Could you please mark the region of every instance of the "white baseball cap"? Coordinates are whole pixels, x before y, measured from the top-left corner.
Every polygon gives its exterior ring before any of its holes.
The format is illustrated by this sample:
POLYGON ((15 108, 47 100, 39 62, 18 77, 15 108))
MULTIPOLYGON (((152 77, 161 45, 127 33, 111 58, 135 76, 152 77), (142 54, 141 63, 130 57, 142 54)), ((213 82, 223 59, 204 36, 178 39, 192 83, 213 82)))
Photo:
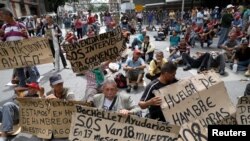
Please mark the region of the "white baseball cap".
POLYGON ((230 5, 227 5, 226 9, 227 7, 227 9, 235 7, 231 4, 228 4, 230 5))

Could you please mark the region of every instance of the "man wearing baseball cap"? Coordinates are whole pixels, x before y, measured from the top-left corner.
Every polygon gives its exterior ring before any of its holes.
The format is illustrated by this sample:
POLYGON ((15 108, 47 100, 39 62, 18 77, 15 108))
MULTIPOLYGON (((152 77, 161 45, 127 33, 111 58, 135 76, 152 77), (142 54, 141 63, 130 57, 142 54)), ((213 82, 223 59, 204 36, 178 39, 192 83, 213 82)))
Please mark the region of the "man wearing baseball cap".
POLYGON ((144 68, 146 67, 145 63, 141 57, 140 58, 141 54, 140 50, 135 50, 133 54, 133 57, 132 58, 128 58, 126 62, 126 64, 124 68, 124 69, 126 72, 126 79, 128 87, 127 86, 127 90, 128 94, 131 90, 130 80, 135 80, 136 82, 133 88, 136 90, 138 87, 138 83, 142 80, 144 72, 144 68))
POLYGON ((219 49, 223 43, 227 40, 228 34, 230 30, 231 24, 233 20, 233 10, 234 6, 230 4, 226 7, 226 11, 224 12, 226 12, 223 16, 221 22, 221 32, 220 36, 217 46, 219 49))
MULTIPOLYGON (((20 126, 18 126, 19 116, 19 107, 17 102, 13 101, 9 102, 7 102, 1 107, 0 108, 0 120, 1 124, 0 131, 1 129, 0 136, 0 141, 5 140, 6 140, 7 136, 13 135, 17 135, 21 130, 20 126)), ((38 97, 43 96, 44 92, 44 88, 39 86, 37 83, 31 82, 33 83, 26 84, 26 85, 28 89, 27 91, 20 90, 16 90, 17 96, 17 97, 21 98, 26 97, 38 97)))
POLYGON ((235 55, 234 64, 237 64, 238 68, 236 69, 239 71, 243 71, 248 70, 245 72, 245 76, 249 77, 250 75, 250 54, 249 56, 250 52, 250 47, 248 47, 249 41, 247 39, 243 39, 242 42, 242 43, 239 49, 237 49, 235 55))
POLYGON ((57 75, 54 75, 49 78, 50 84, 50 85, 52 88, 53 89, 46 93, 46 98, 51 99, 59 99, 70 100, 74 100, 75 98, 74 94, 70 89, 63 86, 64 81, 63 80, 60 74, 55 74, 57 75))

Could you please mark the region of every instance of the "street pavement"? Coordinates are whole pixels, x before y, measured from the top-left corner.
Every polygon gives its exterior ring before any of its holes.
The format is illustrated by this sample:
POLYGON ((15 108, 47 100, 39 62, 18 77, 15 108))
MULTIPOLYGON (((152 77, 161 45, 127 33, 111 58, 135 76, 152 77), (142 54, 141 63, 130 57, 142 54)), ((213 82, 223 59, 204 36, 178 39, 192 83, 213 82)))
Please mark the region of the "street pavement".
MULTIPOLYGON (((249 83, 249 79, 244 76, 244 72, 242 72, 235 74, 227 66, 226 71, 226 75, 221 77, 225 84, 228 93, 234 105, 236 105, 238 96, 242 96, 244 92, 247 83, 249 83)), ((58 73, 61 74, 64 80, 64 86, 71 88, 74 92, 77 100, 81 100, 84 96, 84 93, 86 89, 86 78, 83 76, 76 76, 71 69, 61 69, 58 73)), ((11 79, 12 74, 12 70, 10 69, 8 70, 0 70, 0 89, 1 93, 0 102, 1 107, 6 101, 11 101, 14 94, 13 87, 7 86, 6 85, 11 79)), ((52 63, 48 64, 45 64, 37 66, 42 77, 40 82, 40 86, 44 87, 46 91, 50 90, 49 81, 49 77, 57 73, 53 69, 54 68, 52 63)), ((154 31, 148 31, 147 33, 150 37, 151 42, 155 45, 157 50, 163 50, 166 57, 169 53, 167 49, 169 45, 169 37, 164 41, 155 41, 153 37, 158 33, 154 31)), ((138 103, 146 85, 149 81, 145 79, 145 82, 141 85, 137 91, 131 91, 130 95, 132 96, 134 101, 138 103)), ((193 75, 197 74, 197 70, 193 69, 189 71, 183 71, 183 67, 179 67, 176 75, 177 79, 181 79, 185 77, 193 76, 193 75)), ((204 51, 219 50, 215 48, 218 38, 214 38, 214 44, 212 44, 210 48, 201 48, 197 42, 196 47, 191 49, 191 54, 193 54, 197 51, 204 51)), ((38 140, 33 136, 21 133, 15 137, 12 141, 26 141, 31 140, 33 141, 38 140)), ((126 93, 126 90, 120 90, 119 93, 126 93)), ((130 40, 131 42, 136 35, 132 35, 130 40)), ((100 31, 104 32, 104 27, 102 27, 100 31)), ((115 75, 107 75, 111 77, 115 75)), ((64 35, 66 30, 63 30, 64 35)), ((69 61, 67 65, 70 65, 69 61)), ((62 68, 62 63, 60 67, 62 68)), ((146 112, 144 109, 144 114, 146 112)))

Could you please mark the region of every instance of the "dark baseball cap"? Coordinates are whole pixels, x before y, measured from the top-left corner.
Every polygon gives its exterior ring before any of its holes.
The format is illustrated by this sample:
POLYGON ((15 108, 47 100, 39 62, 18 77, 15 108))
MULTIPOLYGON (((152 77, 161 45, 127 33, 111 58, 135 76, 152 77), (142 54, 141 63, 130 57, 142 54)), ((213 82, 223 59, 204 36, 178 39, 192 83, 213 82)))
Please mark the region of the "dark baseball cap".
POLYGON ((64 82, 60 74, 56 74, 56 75, 50 77, 49 80, 51 85, 53 86, 57 84, 62 83, 64 82))

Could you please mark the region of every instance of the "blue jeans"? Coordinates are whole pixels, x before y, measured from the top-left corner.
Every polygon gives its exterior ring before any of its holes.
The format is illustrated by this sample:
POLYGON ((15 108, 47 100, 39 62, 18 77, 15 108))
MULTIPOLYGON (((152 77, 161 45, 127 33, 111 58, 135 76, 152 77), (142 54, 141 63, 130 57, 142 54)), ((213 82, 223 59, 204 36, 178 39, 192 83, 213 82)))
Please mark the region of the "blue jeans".
POLYGON ((19 117, 19 107, 13 102, 8 102, 4 104, 3 107, 0 108, 0 120, 2 124, 1 127, 1 131, 8 132, 12 131, 13 129, 14 121, 18 121, 19 117))
POLYGON ((238 66, 237 70, 239 71, 243 71, 247 70, 247 69, 250 64, 250 59, 248 60, 242 61, 238 61, 238 66))
POLYGON ((221 27, 220 33, 220 37, 218 42, 217 47, 219 47, 227 40, 229 31, 230 31, 230 28, 227 28, 221 27))
POLYGON ((142 42, 140 41, 136 38, 134 38, 134 39, 131 46, 132 47, 132 51, 133 49, 134 51, 136 44, 140 50, 141 48, 142 42))
POLYGON ((16 69, 19 81, 19 86, 23 87, 26 86, 26 82, 25 69, 28 71, 29 75, 29 82, 36 82, 38 78, 37 77, 37 73, 33 66, 30 67, 20 68, 18 68, 16 69))

